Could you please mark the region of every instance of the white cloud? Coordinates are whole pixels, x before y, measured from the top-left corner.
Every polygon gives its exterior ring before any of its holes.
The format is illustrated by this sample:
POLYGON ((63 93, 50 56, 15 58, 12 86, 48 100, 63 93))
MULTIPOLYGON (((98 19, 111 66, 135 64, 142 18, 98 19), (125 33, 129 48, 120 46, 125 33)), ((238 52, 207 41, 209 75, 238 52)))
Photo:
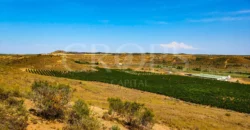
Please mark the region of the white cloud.
POLYGON ((158 24, 164 25, 169 23, 168 22, 162 21, 156 21, 153 23, 158 24))
POLYGON ((165 25, 169 23, 165 21, 164 21, 146 21, 147 24, 152 24, 165 25))
POLYGON ((186 21, 190 22, 217 22, 232 21, 237 21, 250 20, 250 16, 246 17, 225 17, 211 18, 196 19, 190 19, 186 21))
POLYGON ((241 10, 235 11, 225 12, 217 11, 206 13, 206 15, 237 15, 250 14, 250 9, 246 9, 248 10, 241 10))
POLYGON ((250 20, 250 15, 249 17, 250 11, 250 9, 245 9, 247 10, 242 10, 227 12, 221 12, 217 11, 208 13, 205 15, 210 15, 211 17, 196 19, 189 19, 186 21, 191 22, 218 22, 235 21, 241 21, 246 20, 244 21, 250 20))
POLYGON ((246 14, 250 13, 250 10, 238 10, 240 11, 231 12, 231 14, 246 14))
POLYGON ((160 44, 160 46, 164 48, 174 49, 178 49, 193 50, 198 48, 194 48, 194 47, 183 43, 179 43, 174 41, 175 42, 172 42, 168 44, 160 44))

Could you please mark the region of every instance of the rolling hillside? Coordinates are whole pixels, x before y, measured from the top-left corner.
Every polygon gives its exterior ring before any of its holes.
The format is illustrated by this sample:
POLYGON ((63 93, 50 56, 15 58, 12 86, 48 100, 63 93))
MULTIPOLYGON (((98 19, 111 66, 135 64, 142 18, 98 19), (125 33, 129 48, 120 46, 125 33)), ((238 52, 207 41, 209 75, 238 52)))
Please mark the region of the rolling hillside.
MULTIPOLYGON (((153 58, 149 54, 145 56, 146 62, 141 66, 137 66, 140 62, 140 55, 134 55, 134 61, 126 66, 128 62, 127 54, 120 54, 117 63, 114 58, 118 55, 110 54, 70 54, 65 56, 65 54, 55 54, 53 55, 0 55, 0 86, 9 91, 19 91, 24 97, 26 108, 32 108, 32 103, 27 97, 31 90, 31 86, 34 81, 40 80, 44 80, 57 83, 68 84, 74 91, 71 102, 81 99, 85 100, 93 108, 95 112, 101 114, 97 117, 105 127, 110 127, 117 123, 112 121, 108 121, 101 119, 102 111, 108 111, 108 105, 107 98, 116 97, 129 101, 134 101, 145 104, 148 108, 152 109, 155 114, 156 123, 153 129, 157 130, 174 129, 212 129, 216 130, 221 129, 250 129, 250 115, 246 113, 241 113, 227 109, 223 109, 208 105, 199 105, 204 103, 194 102, 197 104, 183 101, 189 98, 197 99, 187 94, 184 98, 180 98, 181 94, 179 96, 175 95, 163 95, 162 91, 158 93, 151 91, 147 92, 143 89, 141 90, 122 84, 117 83, 109 84, 110 82, 100 83, 100 75, 94 81, 95 75, 86 77, 94 80, 71 78, 62 76, 40 75, 27 72, 26 69, 39 70, 53 70, 56 72, 65 72, 72 71, 80 73, 94 73, 92 71, 99 73, 98 67, 108 67, 112 69, 125 69, 130 68, 129 71, 137 70, 138 73, 152 72, 156 75, 165 75, 168 70, 172 70, 177 75, 173 77, 180 77, 184 86, 187 82, 183 79, 188 79, 188 76, 182 79, 181 76, 177 76, 180 71, 196 73, 207 72, 202 69, 208 65, 212 66, 210 73, 229 73, 230 71, 240 78, 246 79, 249 74, 248 66, 250 61, 247 56, 215 56, 193 55, 180 55, 189 60, 189 70, 177 69, 178 66, 186 65, 180 60, 179 56, 173 55, 166 56, 158 54, 153 58), (153 70, 148 64, 153 61, 153 70), (201 68, 201 71, 196 71, 192 68, 201 68), (102 59, 98 59, 102 56, 102 59)), ((49 129, 60 129, 66 124, 59 122, 53 122, 42 119, 29 113, 29 129, 42 129, 41 124, 49 129)), ((225 83, 226 86, 220 85, 216 83, 207 93, 208 94, 217 86, 222 88, 229 92, 234 89, 230 89, 230 83, 225 83)), ((241 93, 242 102, 248 102, 247 96, 248 90, 241 93)), ((191 91, 197 94, 205 92, 206 89, 197 90, 198 84, 191 91)), ((106 72, 103 76, 103 79, 110 80, 107 76, 106 72)), ((238 87, 247 86, 239 83, 238 87)), ((109 78, 120 78, 114 75, 109 78)), ((122 129, 126 127, 118 123, 122 129)), ((166 78, 172 76, 166 74, 166 78)), ((234 93, 226 93, 227 96, 234 93)), ((176 80, 177 88, 179 82, 176 80)), ((148 85, 152 86, 152 81, 148 85)), ((234 106, 226 103, 230 107, 234 106)), ((242 110, 247 109, 243 106, 242 110)), ((239 95, 230 95, 236 97, 239 95)), ((141 77, 148 77, 146 75, 141 77)), ((203 81, 201 78, 199 81, 203 81)))

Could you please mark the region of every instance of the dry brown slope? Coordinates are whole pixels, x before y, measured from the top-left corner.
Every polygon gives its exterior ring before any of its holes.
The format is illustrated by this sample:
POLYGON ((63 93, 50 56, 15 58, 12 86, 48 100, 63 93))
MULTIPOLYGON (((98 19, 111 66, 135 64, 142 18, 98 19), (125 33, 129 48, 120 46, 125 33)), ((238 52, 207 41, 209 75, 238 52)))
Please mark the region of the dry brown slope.
POLYGON ((118 97, 124 100, 135 101, 142 103, 144 103, 147 107, 152 108, 156 116, 157 121, 170 127, 182 129, 230 129, 239 130, 250 129, 250 115, 222 109, 207 107, 209 106, 197 105, 188 103, 174 99, 169 97, 141 91, 108 84, 101 83, 95 82, 89 82, 59 78, 44 76, 37 75, 24 72, 19 69, 12 68, 6 67, 0 71, 0 85, 1 85, 9 89, 18 89, 26 94, 30 89, 31 84, 36 80, 47 80, 53 82, 57 82, 65 84, 69 84, 72 88, 77 89, 73 96, 73 100, 80 98, 85 100, 91 105, 106 109, 108 108, 107 98, 112 97, 118 97))
POLYGON ((147 65, 153 63, 153 64, 169 66, 183 66, 187 64, 190 70, 196 68, 200 68, 204 71, 207 70, 217 72, 217 71, 222 72, 239 72, 250 73, 250 56, 230 56, 208 55, 162 55, 164 54, 152 55, 149 54, 145 55, 135 55, 123 54, 119 55, 105 54, 73 54, 69 55, 46 55, 18 56, 0 56, 0 63, 3 62, 3 57, 5 57, 4 61, 9 60, 13 60, 10 65, 14 65, 20 67, 20 66, 39 69, 48 69, 65 70, 65 65, 70 68, 74 70, 85 69, 91 67, 90 65, 78 64, 73 61, 80 61, 92 63, 92 62, 97 63, 101 63, 98 65, 103 67, 107 66, 112 68, 116 68, 118 63, 128 64, 127 67, 132 68, 136 68, 140 69, 143 67, 147 68, 147 65))

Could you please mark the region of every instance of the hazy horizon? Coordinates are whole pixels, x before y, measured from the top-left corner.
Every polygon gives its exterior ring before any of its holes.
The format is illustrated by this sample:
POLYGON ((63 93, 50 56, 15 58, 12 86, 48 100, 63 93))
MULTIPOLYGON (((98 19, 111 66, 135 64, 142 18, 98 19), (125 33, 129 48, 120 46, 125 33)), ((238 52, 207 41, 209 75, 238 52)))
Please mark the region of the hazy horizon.
MULTIPOLYGON (((69 52, 65 51, 66 53, 72 53, 87 54, 99 54, 97 53, 106 54, 125 54, 123 53, 130 54, 160 54, 175 55, 183 55, 181 54, 186 55, 207 55, 214 56, 216 55, 221 56, 225 55, 226 56, 250 56, 250 54, 240 55, 242 54, 200 54, 196 53, 192 54, 188 53, 167 53, 161 52, 163 53, 158 52, 152 53, 148 52, 142 53, 138 52, 140 53, 134 52, 86 52, 74 51, 70 52, 69 50, 69 52)), ((56 50, 51 52, 45 53, 0 53, 0 55, 31 55, 46 54, 50 54, 56 51, 63 51, 65 50, 56 50)))

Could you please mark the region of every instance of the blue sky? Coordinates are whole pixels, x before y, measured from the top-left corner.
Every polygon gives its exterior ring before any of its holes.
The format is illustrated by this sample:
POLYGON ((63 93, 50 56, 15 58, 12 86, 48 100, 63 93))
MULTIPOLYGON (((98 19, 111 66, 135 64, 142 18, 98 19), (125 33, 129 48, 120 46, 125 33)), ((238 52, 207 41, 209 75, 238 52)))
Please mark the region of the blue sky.
POLYGON ((80 51, 123 52, 155 52, 178 53, 205 54, 227 54, 250 55, 250 0, 151 0, 71 0, 0 0, 0 53, 47 53, 56 50, 80 51))

